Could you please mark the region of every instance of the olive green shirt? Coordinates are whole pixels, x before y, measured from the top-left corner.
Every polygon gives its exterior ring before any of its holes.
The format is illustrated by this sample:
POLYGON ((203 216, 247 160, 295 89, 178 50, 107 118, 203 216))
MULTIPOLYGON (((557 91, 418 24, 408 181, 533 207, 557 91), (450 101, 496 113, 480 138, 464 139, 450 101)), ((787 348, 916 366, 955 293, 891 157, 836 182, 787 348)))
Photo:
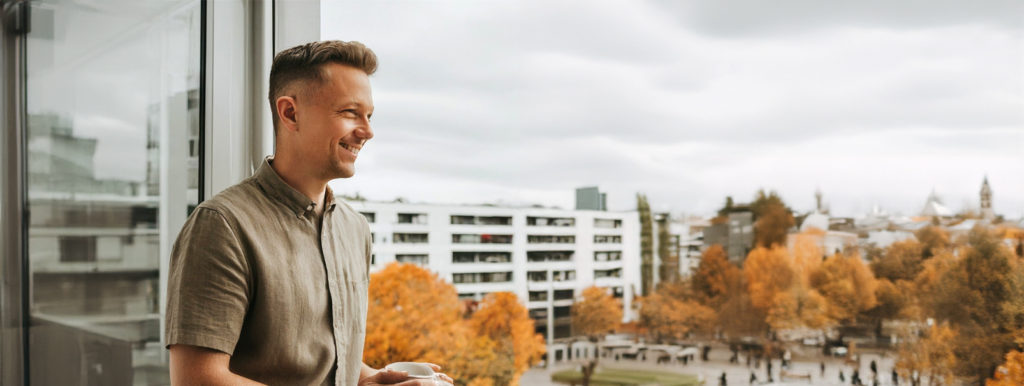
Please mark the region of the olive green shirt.
POLYGON ((167 294, 166 345, 185 344, 213 349, 230 354, 230 370, 234 373, 263 383, 275 385, 356 385, 361 368, 367 310, 368 272, 371 255, 371 235, 365 218, 343 202, 336 203, 328 187, 323 215, 317 216, 314 202, 285 183, 271 167, 272 157, 267 157, 253 176, 200 204, 185 223, 172 250, 167 294))

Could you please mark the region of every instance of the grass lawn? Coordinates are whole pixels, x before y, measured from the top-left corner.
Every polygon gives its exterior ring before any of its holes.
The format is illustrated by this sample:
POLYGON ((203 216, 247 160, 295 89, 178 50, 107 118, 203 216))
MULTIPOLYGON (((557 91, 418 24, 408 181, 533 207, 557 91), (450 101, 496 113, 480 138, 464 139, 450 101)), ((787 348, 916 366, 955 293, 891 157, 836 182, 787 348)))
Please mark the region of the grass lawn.
MULTIPOLYGON (((632 386, 649 385, 672 386, 695 386, 700 385, 697 375, 641 370, 633 370, 605 368, 598 370, 591 379, 591 385, 598 386, 632 386)), ((582 373, 577 370, 564 370, 552 374, 552 381, 567 384, 582 384, 582 373)))

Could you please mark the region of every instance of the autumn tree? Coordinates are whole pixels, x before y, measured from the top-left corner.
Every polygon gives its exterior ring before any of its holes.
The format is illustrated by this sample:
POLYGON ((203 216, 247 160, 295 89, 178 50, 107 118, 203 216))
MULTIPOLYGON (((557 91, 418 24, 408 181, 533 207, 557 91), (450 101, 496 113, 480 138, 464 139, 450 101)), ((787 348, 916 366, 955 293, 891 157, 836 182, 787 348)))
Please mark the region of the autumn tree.
MULTIPOLYGON (((371 367, 381 368, 390 363, 402 361, 419 361, 436 363, 446 367, 453 353, 469 344, 462 320, 463 307, 459 300, 454 286, 427 270, 410 264, 390 264, 382 270, 371 275, 368 298, 367 327, 364 350, 364 362, 371 367)), ((458 373, 458 369, 449 369, 450 372, 458 373)))
POLYGON ((1005 362, 998 367, 992 379, 986 381, 986 386, 1015 386, 1024 385, 1024 353, 1016 350, 1013 350, 1005 355, 1005 362))
POLYGON ((905 240, 896 242, 888 246, 881 255, 877 257, 870 262, 870 266, 872 270, 877 278, 883 278, 894 282, 898 280, 914 280, 920 272, 923 267, 925 248, 922 244, 914 240, 905 240))
POLYGON ((765 311, 770 310, 778 294, 789 290, 797 279, 796 272, 786 249, 779 247, 774 248, 756 247, 748 256, 743 265, 743 273, 753 306, 765 311))
POLYGON ((661 286, 652 294, 639 300, 640 308, 639 323, 656 342, 662 342, 668 339, 682 339, 690 332, 695 330, 708 331, 713 325, 716 319, 715 311, 692 300, 674 297, 672 293, 679 293, 668 286, 661 286))
POLYGON ((538 363, 545 351, 544 337, 535 333, 533 320, 529 317, 527 309, 521 304, 515 294, 508 292, 489 293, 469 319, 469 326, 476 336, 485 337, 494 343, 500 358, 511 359, 511 371, 496 371, 491 369, 478 375, 482 378, 489 374, 497 385, 519 384, 519 377, 532 365, 538 363))
POLYGON ((945 271, 935 286, 931 311, 937 319, 951 323, 959 332, 954 346, 958 361, 957 374, 977 379, 979 384, 994 373, 1006 353, 1013 349, 1012 335, 1023 315, 1007 315, 1007 305, 1013 292, 1012 282, 1013 266, 1012 253, 993 233, 982 227, 976 227, 968 234, 968 244, 962 251, 962 258, 956 261, 953 267, 945 271))
MULTIPOLYGON (((577 335, 583 336, 596 345, 608 334, 616 330, 622 320, 622 306, 619 300, 608 294, 607 290, 595 286, 591 286, 583 291, 580 298, 572 308, 572 325, 577 335)), ((584 386, 588 386, 598 362, 599 355, 596 355, 584 365, 582 382, 584 386)))
POLYGON ((722 246, 715 244, 707 248, 703 253, 697 268, 690 281, 691 287, 697 300, 703 304, 712 308, 717 308, 724 304, 731 295, 741 292, 741 272, 738 267, 729 262, 725 251, 722 246))
POLYGON ((474 314, 468 315, 453 286, 435 274, 416 265, 392 263, 371 276, 368 297, 367 329, 363 361, 373 367, 380 368, 390 363, 404 361, 429 362, 441 365, 458 385, 504 385, 516 383, 519 377, 545 350, 543 338, 534 333, 533 323, 526 310, 512 293, 497 293, 485 298, 474 314))
POLYGON ((948 233, 940 227, 932 225, 924 227, 915 232, 915 236, 922 247, 922 258, 927 259, 950 247, 951 243, 948 233))
POLYGON ((956 331, 948 326, 932 326, 923 338, 905 342, 900 347, 896 364, 896 369, 900 376, 906 379, 913 379, 915 373, 923 379, 927 377, 929 386, 952 384, 954 379, 953 370, 956 366, 957 361, 954 351, 953 341, 957 336, 956 331))
POLYGON ((775 245, 785 246, 789 230, 794 226, 795 221, 792 215, 792 211, 787 208, 779 195, 774 190, 767 194, 763 189, 758 191, 755 200, 751 203, 750 208, 754 216, 754 229, 756 245, 769 248, 775 245))
POLYGON ((817 271, 811 275, 811 286, 827 299, 829 317, 839 322, 855 322, 857 315, 874 307, 877 303, 875 292, 877 285, 876 279, 870 270, 857 255, 845 255, 837 254, 825 260, 817 271))

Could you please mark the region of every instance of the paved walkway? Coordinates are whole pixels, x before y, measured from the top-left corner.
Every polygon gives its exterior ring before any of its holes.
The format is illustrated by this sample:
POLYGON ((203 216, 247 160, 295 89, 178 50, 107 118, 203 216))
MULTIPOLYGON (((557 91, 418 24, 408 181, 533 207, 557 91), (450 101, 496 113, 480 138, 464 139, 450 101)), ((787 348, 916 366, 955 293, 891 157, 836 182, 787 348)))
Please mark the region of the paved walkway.
MULTIPOLYGON (((656 359, 648 358, 644 361, 623 359, 618 361, 602 359, 598 366, 634 369, 666 371, 702 375, 708 386, 718 385, 721 374, 725 372, 728 385, 750 385, 750 375, 753 370, 759 382, 753 384, 767 384, 766 365, 762 361, 760 369, 746 367, 745 358, 741 355, 739 364, 728 364, 728 359, 731 354, 724 345, 713 345, 707 362, 698 360, 685 366, 680 363, 666 364, 656 364, 656 359)), ((796 373, 811 374, 811 380, 801 379, 786 379, 786 385, 820 385, 829 386, 850 385, 853 366, 845 365, 842 358, 829 358, 820 355, 812 357, 794 358, 790 371, 796 373), (826 364, 825 374, 821 377, 820 364, 823 358, 826 364), (845 382, 840 382, 839 377, 840 370, 845 374, 845 382)), ((879 372, 878 385, 892 386, 891 373, 894 363, 893 354, 882 355, 870 353, 861 354, 860 376, 865 385, 872 385, 871 379, 870 362, 875 359, 879 372)), ((525 386, 565 386, 550 381, 550 373, 578 367, 576 363, 559 363, 550 368, 536 367, 526 372, 522 377, 521 384, 525 386)), ((776 383, 780 381, 780 362, 777 358, 772 364, 772 375, 776 383)), ((901 380, 900 384, 909 384, 901 380)))

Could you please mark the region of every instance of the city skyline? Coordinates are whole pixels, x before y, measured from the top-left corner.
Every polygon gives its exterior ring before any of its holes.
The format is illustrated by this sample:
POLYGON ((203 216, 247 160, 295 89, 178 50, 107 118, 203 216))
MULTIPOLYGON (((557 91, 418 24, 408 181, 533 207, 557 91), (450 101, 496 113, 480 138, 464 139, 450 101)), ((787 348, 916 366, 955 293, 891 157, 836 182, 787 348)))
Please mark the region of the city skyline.
POLYGON ((868 1, 827 7, 804 1, 787 1, 770 7, 753 2, 592 2, 583 7, 569 1, 540 4, 401 2, 324 4, 323 38, 362 41, 380 54, 380 69, 374 77, 376 138, 363 150, 355 178, 331 182, 335 192, 385 201, 401 197, 413 202, 534 204, 571 208, 575 187, 596 186, 608 193, 609 210, 634 209, 636 192, 648 194, 654 210, 709 216, 731 195, 736 202, 750 201, 758 189, 775 190, 796 212, 812 211, 819 188, 836 216, 857 216, 877 206, 894 214, 917 215, 934 189, 953 212, 977 208, 982 180, 987 176, 992 187, 994 212, 1012 220, 1024 217, 1024 84, 1022 31, 1024 4, 1006 1, 981 5, 952 2, 897 6, 868 1))

